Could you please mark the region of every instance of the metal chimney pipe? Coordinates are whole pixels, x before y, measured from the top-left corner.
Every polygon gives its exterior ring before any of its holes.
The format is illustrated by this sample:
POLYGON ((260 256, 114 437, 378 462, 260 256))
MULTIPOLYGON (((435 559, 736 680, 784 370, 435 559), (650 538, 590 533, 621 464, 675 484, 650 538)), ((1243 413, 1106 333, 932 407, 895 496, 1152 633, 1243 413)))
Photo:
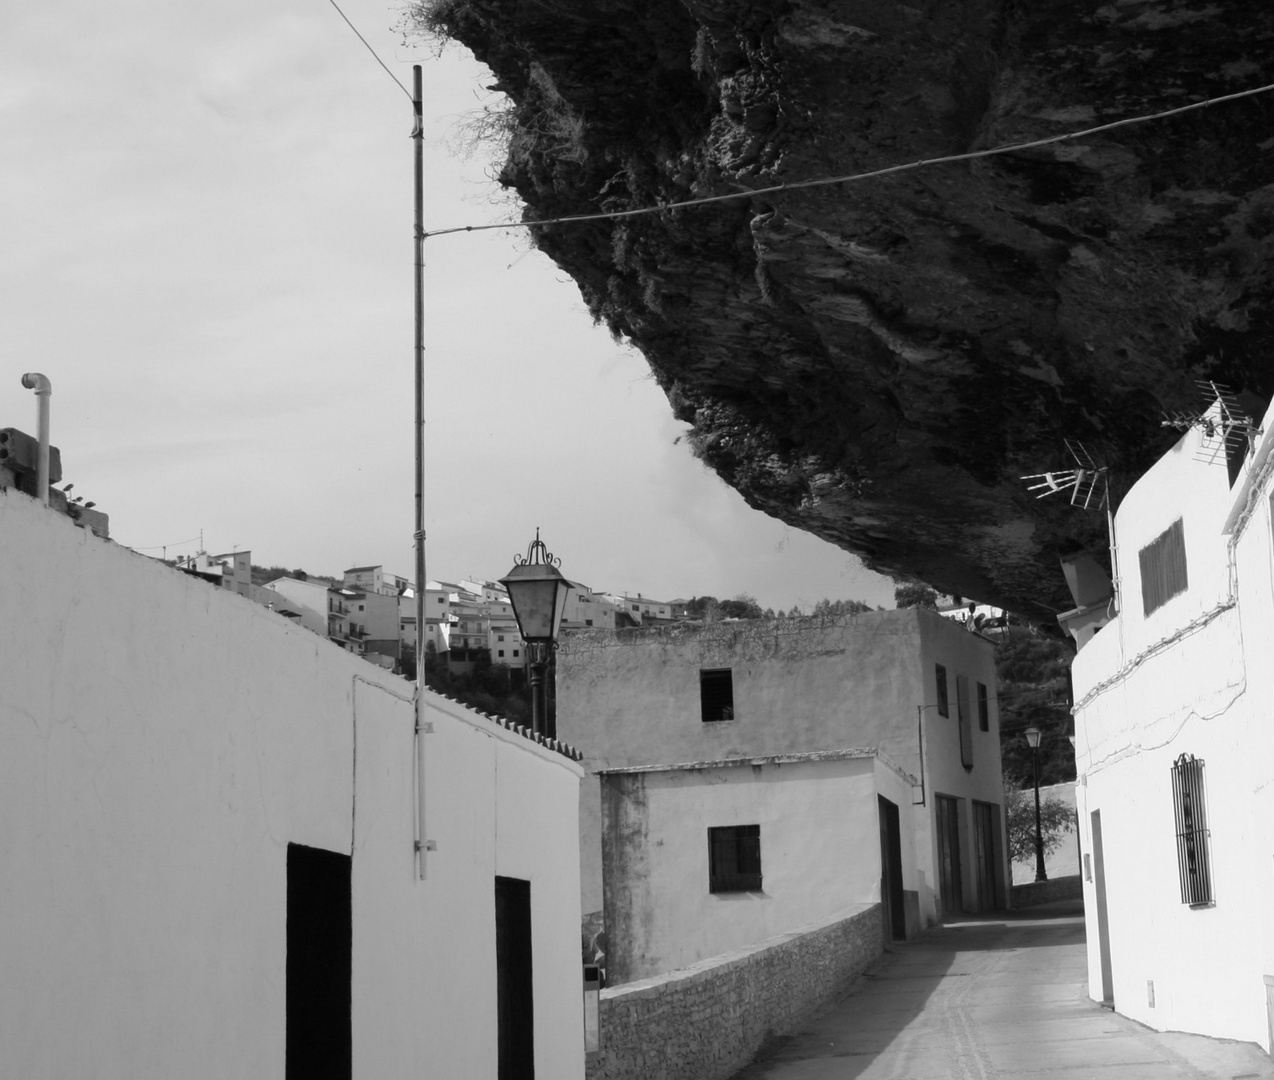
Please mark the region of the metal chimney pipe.
POLYGON ((23 387, 34 390, 38 399, 38 453, 37 494, 46 507, 49 503, 49 462, 50 458, 49 401, 52 392, 50 380, 43 374, 29 371, 22 376, 21 381, 23 387))

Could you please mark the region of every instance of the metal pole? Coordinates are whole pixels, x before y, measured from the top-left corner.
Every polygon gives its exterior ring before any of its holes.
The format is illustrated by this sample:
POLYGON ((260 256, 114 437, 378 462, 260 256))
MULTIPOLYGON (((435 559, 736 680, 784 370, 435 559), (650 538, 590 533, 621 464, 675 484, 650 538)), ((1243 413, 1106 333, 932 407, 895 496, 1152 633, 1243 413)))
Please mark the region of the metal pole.
POLYGON ((37 398, 37 435, 38 449, 37 472, 37 495, 46 507, 49 503, 50 439, 50 416, 49 399, 51 395, 51 382, 45 375, 30 371, 22 376, 21 382, 24 387, 35 391, 37 398))
POLYGON ((415 336, 414 341, 415 409, 415 507, 414 530, 415 553, 416 669, 416 715, 418 828, 417 845, 419 879, 426 878, 426 853, 429 848, 426 827, 426 763, 425 740, 429 727, 425 720, 425 674, 424 649, 426 632, 425 617, 426 574, 424 512, 424 345, 423 115, 422 65, 413 65, 414 161, 415 336))
POLYGON ((1038 757, 1038 745, 1033 748, 1034 772, 1035 816, 1036 882, 1047 881, 1042 838, 1040 793, 1038 757))
POLYGON ((529 674, 532 711, 532 732, 537 735, 544 734, 545 711, 544 700, 544 666, 542 662, 538 644, 529 645, 532 654, 529 674))

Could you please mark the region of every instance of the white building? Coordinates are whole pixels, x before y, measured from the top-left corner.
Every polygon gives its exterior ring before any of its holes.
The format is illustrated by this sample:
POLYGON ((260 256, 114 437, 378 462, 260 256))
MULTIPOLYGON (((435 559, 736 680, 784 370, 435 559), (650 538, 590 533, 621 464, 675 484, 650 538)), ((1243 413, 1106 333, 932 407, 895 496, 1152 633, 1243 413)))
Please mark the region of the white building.
POLYGON ((920 884, 914 840, 913 791, 916 781, 874 750, 863 749, 616 769, 601 772, 607 982, 613 985, 647 978, 851 913, 866 905, 882 902, 887 938, 904 936, 906 894, 918 895, 920 884))
POLYGON ((966 912, 990 911, 1007 905, 1007 874, 994 643, 926 609, 910 609, 853 615, 686 624, 564 634, 557 655, 557 732, 582 751, 588 773, 581 787, 582 908, 589 923, 600 923, 603 904, 603 812, 598 773, 637 767, 833 751, 855 746, 877 748, 918 780, 915 799, 926 804, 916 816, 916 873, 903 894, 909 933, 966 912))
POLYGON ((0 682, 0 969, 0 1077, 183 1078, 348 1076, 362 1080, 417 1076, 497 1079, 502 1060, 530 1060, 539 1077, 583 1080, 584 1058, 579 941, 577 809, 580 766, 563 753, 430 693, 420 774, 412 687, 261 606, 98 538, 26 494, 0 490, 0 650, 6 670, 0 682), (423 881, 418 873, 419 821, 428 845, 423 881))
POLYGON ((1274 772, 1274 535, 1270 529, 1274 483, 1274 409, 1269 411, 1255 453, 1233 455, 1238 476, 1230 483, 1224 445, 1200 426, 1190 430, 1128 493, 1113 520, 1119 614, 1097 630, 1096 603, 1077 598, 1085 617, 1076 623, 1082 645, 1073 666, 1078 781, 1091 995, 1148 1026, 1255 1042, 1269 1051, 1274 1013, 1274 772))

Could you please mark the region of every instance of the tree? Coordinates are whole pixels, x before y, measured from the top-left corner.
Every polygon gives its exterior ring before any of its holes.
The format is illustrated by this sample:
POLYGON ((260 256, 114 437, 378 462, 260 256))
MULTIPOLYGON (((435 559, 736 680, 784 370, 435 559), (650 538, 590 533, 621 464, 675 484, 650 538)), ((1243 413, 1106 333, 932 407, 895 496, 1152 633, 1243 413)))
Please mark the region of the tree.
POLYGON ((758 602, 752 596, 745 594, 740 594, 733 599, 720 601, 719 606, 721 618, 748 619, 762 618, 763 614, 758 602))
MULTIPOLYGON (((1007 779, 1004 802, 1010 859, 1015 862, 1035 862, 1035 811, 1033 786, 1023 790, 1007 779)), ((1046 858, 1062 844, 1064 837, 1075 827, 1075 812, 1067 803, 1057 797, 1042 797, 1040 815, 1044 854, 1046 858)))
POLYGON ((924 582, 895 579, 895 606, 899 609, 914 607, 937 608, 937 592, 924 582))
POLYGON ((870 604, 857 600, 842 600, 832 601, 825 597, 815 605, 812 612, 814 616, 837 615, 850 615, 872 611, 870 604))
POLYGON ((1011 616, 1007 634, 1000 638, 996 648, 997 688, 1000 722, 1002 767, 1006 776, 1032 777, 1034 755, 1023 736, 1027 728, 1035 726, 1043 733, 1038 752, 1041 786, 1075 780, 1074 751, 1068 739, 1070 694, 1069 671, 1075 653, 1070 640, 1047 635, 1017 617, 1011 616))

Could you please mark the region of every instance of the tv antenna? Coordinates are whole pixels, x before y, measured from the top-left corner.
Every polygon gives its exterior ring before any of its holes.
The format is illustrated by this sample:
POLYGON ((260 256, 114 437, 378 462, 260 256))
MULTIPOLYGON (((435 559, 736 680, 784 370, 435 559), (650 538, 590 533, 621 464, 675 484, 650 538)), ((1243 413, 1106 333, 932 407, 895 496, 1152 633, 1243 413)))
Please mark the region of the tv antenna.
POLYGON ((1160 425, 1184 432, 1191 429, 1198 429, 1203 435, 1195 459, 1211 464, 1215 463, 1224 464, 1237 460, 1241 462, 1262 430, 1240 405, 1234 392, 1223 385, 1210 380, 1195 380, 1204 403, 1203 409, 1197 412, 1179 411, 1169 414, 1165 413, 1160 425))
POLYGON ((1082 443, 1077 440, 1066 439, 1065 444, 1076 464, 1076 468, 1051 471, 1020 477, 1026 481, 1038 481, 1027 486, 1029 491, 1038 491, 1037 500, 1059 492, 1071 491, 1070 504, 1086 510, 1090 509, 1097 497, 1097 508, 1108 507, 1109 496, 1106 467, 1097 465, 1082 443))

